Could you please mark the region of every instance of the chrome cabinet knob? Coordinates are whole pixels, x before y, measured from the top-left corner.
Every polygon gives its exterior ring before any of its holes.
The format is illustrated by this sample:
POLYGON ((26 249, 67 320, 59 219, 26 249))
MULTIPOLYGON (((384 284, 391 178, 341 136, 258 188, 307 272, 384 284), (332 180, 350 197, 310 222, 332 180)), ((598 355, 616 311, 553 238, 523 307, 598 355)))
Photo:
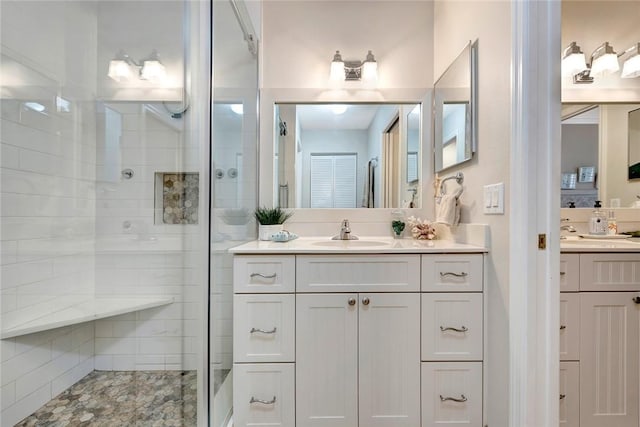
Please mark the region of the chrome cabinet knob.
POLYGON ((638 297, 634 297, 633 300, 636 304, 640 304, 640 296, 638 297))
POLYGON ((367 306, 368 305, 370 304, 370 299, 368 297, 364 297, 362 300, 363 305, 367 306))
POLYGON ((349 306, 354 306, 356 303, 356 299, 354 298, 350 298, 348 301, 349 306))

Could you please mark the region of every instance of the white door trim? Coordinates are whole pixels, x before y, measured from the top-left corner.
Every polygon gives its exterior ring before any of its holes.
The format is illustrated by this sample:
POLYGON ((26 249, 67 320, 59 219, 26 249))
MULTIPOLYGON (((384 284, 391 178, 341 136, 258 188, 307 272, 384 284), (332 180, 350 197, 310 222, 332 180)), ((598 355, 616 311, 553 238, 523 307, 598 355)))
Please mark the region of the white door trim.
POLYGON ((509 306, 510 310, 510 388, 509 425, 513 427, 554 427, 558 426, 559 360, 559 254, 560 146, 560 1, 514 0, 512 4, 512 69, 511 158, 510 245, 511 249, 509 306), (540 233, 547 234, 546 250, 538 249, 537 238, 540 233))

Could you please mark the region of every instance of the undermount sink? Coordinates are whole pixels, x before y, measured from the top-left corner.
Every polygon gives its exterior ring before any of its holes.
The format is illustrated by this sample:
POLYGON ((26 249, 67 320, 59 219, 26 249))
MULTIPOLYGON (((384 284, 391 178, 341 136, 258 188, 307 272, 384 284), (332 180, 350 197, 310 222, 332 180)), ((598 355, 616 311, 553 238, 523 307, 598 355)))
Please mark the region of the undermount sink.
POLYGON ((327 241, 320 241, 314 242, 311 244, 317 246, 332 247, 368 247, 385 246, 389 246, 388 242, 381 241, 367 240, 331 240, 327 241))

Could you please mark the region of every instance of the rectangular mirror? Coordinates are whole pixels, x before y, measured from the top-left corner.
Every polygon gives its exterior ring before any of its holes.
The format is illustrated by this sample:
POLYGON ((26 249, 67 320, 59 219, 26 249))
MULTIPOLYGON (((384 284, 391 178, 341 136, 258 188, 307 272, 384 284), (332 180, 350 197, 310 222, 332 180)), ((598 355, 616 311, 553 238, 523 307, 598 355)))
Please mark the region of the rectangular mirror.
POLYGON ((419 207, 420 166, 421 152, 421 104, 356 103, 350 104, 304 103, 276 103, 274 108, 273 199, 276 206, 291 208, 399 208, 419 207))
POLYGON ((628 112, 628 179, 631 180, 640 179, 640 108, 628 112))
POLYGON ((476 149, 476 122, 475 118, 476 114, 476 68, 477 42, 469 43, 437 81, 434 86, 434 134, 435 171, 439 172, 467 161, 471 159, 476 149))
POLYGON ((562 140, 561 162, 563 181, 561 192, 561 207, 570 207, 572 203, 576 208, 593 208, 595 201, 600 199, 604 207, 640 207, 637 202, 640 191, 640 156, 640 104, 572 104, 564 103, 562 107, 562 140), (580 171, 589 171, 593 167, 594 179, 582 179, 580 171))

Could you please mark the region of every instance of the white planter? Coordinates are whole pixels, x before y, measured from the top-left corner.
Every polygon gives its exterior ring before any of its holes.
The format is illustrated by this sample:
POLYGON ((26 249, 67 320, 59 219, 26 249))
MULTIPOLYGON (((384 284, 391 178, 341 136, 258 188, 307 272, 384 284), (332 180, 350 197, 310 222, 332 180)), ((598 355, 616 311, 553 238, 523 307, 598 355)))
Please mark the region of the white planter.
POLYGON ((258 224, 258 230, 259 240, 263 240, 266 241, 270 240, 271 235, 283 230, 283 224, 269 225, 264 225, 258 224))

